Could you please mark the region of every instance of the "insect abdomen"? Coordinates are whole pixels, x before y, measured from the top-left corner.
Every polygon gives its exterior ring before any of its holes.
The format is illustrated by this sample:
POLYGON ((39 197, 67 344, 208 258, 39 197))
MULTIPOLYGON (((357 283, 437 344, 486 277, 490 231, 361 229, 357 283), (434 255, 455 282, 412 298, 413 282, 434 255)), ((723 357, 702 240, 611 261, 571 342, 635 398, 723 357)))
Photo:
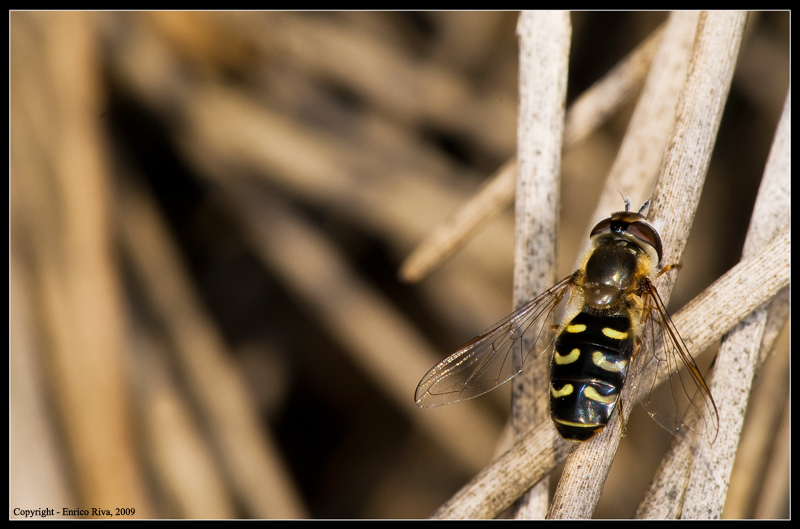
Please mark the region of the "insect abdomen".
POLYGON ((586 441, 606 426, 615 407, 627 373, 633 349, 633 341, 630 318, 626 315, 605 316, 582 311, 564 328, 557 338, 551 366, 551 416, 559 433, 567 440, 586 441))

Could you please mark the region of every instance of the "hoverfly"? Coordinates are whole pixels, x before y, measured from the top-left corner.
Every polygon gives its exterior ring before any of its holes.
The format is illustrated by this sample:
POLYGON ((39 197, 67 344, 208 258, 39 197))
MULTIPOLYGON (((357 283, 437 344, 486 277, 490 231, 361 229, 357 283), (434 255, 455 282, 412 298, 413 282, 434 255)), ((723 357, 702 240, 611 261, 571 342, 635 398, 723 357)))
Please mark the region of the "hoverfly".
POLYGON ((625 381, 632 368, 652 375, 646 380, 640 380, 640 388, 652 389, 659 374, 669 379, 672 394, 665 399, 646 398, 643 404, 652 417, 671 433, 707 430, 712 443, 718 428, 718 413, 709 389, 676 329, 654 284, 656 277, 672 267, 659 268, 662 257, 662 243, 657 231, 641 214, 649 205, 649 199, 637 213, 630 212, 630 199, 625 199, 625 211, 615 213, 598 223, 591 232, 589 244, 582 256, 578 270, 482 333, 433 368, 423 377, 416 390, 415 401, 421 407, 444 405, 479 396, 506 382, 521 372, 526 359, 543 336, 550 336, 549 317, 569 291, 560 326, 556 330, 551 362, 550 400, 551 416, 557 430, 564 439, 576 442, 586 441, 605 427, 617 405, 625 381), (645 358, 637 356, 646 340, 652 345, 645 358), (532 345, 524 351, 522 336, 530 332, 532 345), (646 368, 651 362, 657 362, 654 369, 646 368))

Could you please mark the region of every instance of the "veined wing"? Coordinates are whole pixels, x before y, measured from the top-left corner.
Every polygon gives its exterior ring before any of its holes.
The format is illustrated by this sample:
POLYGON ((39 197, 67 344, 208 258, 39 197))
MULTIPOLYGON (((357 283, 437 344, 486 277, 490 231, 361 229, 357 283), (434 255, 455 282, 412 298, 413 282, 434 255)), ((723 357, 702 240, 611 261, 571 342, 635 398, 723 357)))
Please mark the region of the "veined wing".
POLYGON ((423 377, 416 390, 415 401, 419 407, 432 407, 457 402, 479 396, 508 381, 521 371, 525 361, 542 336, 550 333, 547 316, 551 314, 573 283, 574 274, 561 281, 473 339, 453 354, 436 365, 423 377), (522 337, 528 332, 534 342, 524 351, 522 337))
POLYGON ((681 435, 687 432, 703 435, 713 444, 719 428, 719 419, 717 409, 709 388, 670 317, 654 285, 649 284, 644 296, 645 311, 643 316, 646 322, 644 341, 648 342, 651 348, 647 358, 642 360, 639 365, 645 375, 640 382, 640 393, 643 397, 642 404, 647 412, 663 427, 674 434, 681 435), (667 379, 667 383, 657 387, 658 381, 667 379))

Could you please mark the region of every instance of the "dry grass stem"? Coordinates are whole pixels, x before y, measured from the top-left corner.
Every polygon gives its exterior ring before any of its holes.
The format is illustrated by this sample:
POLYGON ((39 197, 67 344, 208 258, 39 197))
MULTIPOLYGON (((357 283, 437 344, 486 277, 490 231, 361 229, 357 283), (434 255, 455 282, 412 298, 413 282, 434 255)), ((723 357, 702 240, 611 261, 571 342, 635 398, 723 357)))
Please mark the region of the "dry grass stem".
MULTIPOLYGON (((775 344, 775 334, 769 339, 770 329, 765 331, 765 338, 761 349, 768 352, 769 362, 765 361, 757 373, 749 400, 747 414, 732 473, 722 518, 741 519, 754 517, 763 489, 761 485, 772 476, 769 469, 776 470, 779 477, 785 472, 772 467, 775 461, 784 459, 777 445, 783 441, 775 432, 783 434, 785 415, 791 407, 789 400, 777 406, 773 395, 789 391, 790 355, 788 345, 789 326, 785 324, 779 344, 775 344)), ((788 322, 790 290, 786 288, 770 302, 770 306, 782 305, 783 315, 769 318, 788 322)), ((777 510, 760 517, 779 518, 782 514, 777 510)), ((769 498, 770 504, 780 507, 780 502, 769 498)))
MULTIPOLYGON (((746 13, 702 13, 686 82, 681 95, 673 136, 654 195, 649 217, 659 231, 664 247, 663 264, 680 262, 700 196, 733 72, 746 17, 746 13)), ((588 518, 592 515, 603 488, 621 437, 619 413, 605 430, 589 441, 575 447, 567 461, 550 509, 549 518, 588 518)), ((667 273, 659 279, 657 287, 663 300, 669 299, 674 281, 675 273, 667 273)), ((628 400, 638 384, 634 375, 628 382, 621 398, 628 400)), ((620 407, 620 413, 629 414, 630 408, 620 407)))
POLYGON ((133 346, 134 352, 130 370, 137 381, 135 388, 136 399, 141 401, 141 433, 143 450, 162 491, 160 509, 173 516, 210 519, 232 518, 236 516, 235 500, 228 488, 225 471, 215 457, 215 446, 207 441, 202 423, 193 412, 193 402, 182 392, 181 381, 176 379, 169 366, 172 353, 168 340, 139 320, 136 324, 137 335, 133 346))
MULTIPOLYGON (((404 281, 413 282, 421 280, 465 244, 475 232, 498 215, 512 202, 516 189, 516 156, 502 165, 467 202, 462 205, 453 217, 429 234, 402 263, 399 274, 404 281)), ((663 36, 664 26, 655 31, 633 51, 573 103, 567 111, 564 125, 563 150, 570 149, 599 127, 634 93, 646 76, 663 36)))
POLYGON ((504 163, 454 215, 425 238, 402 263, 398 273, 402 280, 413 283, 421 280, 442 264, 450 256, 463 246, 476 231, 498 215, 513 201, 516 191, 517 160, 516 155, 504 163))
MULTIPOLYGON (((790 233, 787 225, 766 248, 756 256, 742 261, 674 316, 673 320, 679 329, 692 355, 696 355, 712 342, 721 338, 724 333, 753 310, 774 296, 790 282, 790 233), (765 283, 752 281, 755 271, 771 279, 765 283)), ((484 470, 436 512, 435 518, 481 518, 497 516, 541 477, 554 469, 548 462, 552 456, 557 463, 566 458, 572 446, 565 442, 556 443, 552 453, 546 453, 547 436, 560 439, 550 423, 546 423, 533 431, 498 460, 484 470), (537 464, 548 465, 544 468, 532 466, 537 464)))
MULTIPOLYGON (((42 392, 51 402, 50 412, 57 417, 63 452, 69 456, 74 498, 78 501, 106 506, 136 503, 143 518, 152 513, 141 468, 137 464, 123 364, 125 353, 122 281, 114 258, 110 184, 101 128, 96 118, 101 109, 100 60, 96 28, 89 13, 19 13, 11 15, 11 36, 18 45, 11 48, 11 66, 21 75, 11 75, 10 95, 16 102, 12 116, 10 184, 18 201, 12 208, 11 234, 18 241, 11 246, 26 257, 25 266, 32 275, 31 293, 37 320, 36 335, 48 388, 42 392), (59 87, 57 91, 47 90, 51 84, 59 87)), ((42 503, 42 497, 15 498, 29 506, 56 507, 42 503)))
POLYGON ((662 165, 663 157, 675 123, 675 116, 679 97, 684 84, 694 41, 699 13, 690 11, 679 11, 671 14, 642 91, 620 147, 586 231, 590 232, 597 221, 607 217, 610 212, 621 210, 621 194, 625 197, 632 197, 634 209, 649 198, 662 165))
MULTIPOLYGON (((521 13, 517 31, 520 43, 520 92, 515 217, 515 243, 513 306, 515 310, 555 283, 556 237, 558 230, 558 207, 560 192, 560 172, 571 26, 568 12, 545 11, 521 13)), ((547 393, 536 390, 547 386, 549 377, 549 358, 534 352, 523 373, 512 381, 512 426, 518 441, 532 428, 549 420, 549 401, 547 393)), ((516 518, 543 518, 546 512, 549 482, 546 478, 526 494, 517 505, 516 518)), ((533 337, 528 337, 521 350, 530 350, 533 337)))
POLYGON ((352 356, 352 360, 373 378, 381 382, 381 390, 412 420, 446 448, 467 471, 474 472, 486 463, 486 447, 495 443, 500 425, 475 402, 468 402, 445 413, 440 410, 419 410, 408 390, 417 384, 420 375, 436 362, 439 355, 413 328, 404 317, 383 301, 377 293, 353 274, 344 260, 324 238, 285 207, 273 202, 266 196, 259 197, 257 190, 227 179, 225 189, 242 208, 242 219, 260 257, 329 325, 329 330, 352 356), (470 438, 461 438, 448 433, 464 422, 475 425, 470 438))
MULTIPOLYGON (((695 13, 613 12, 527 13, 499 12, 10 12, 9 505, 12 518, 51 516, 36 508, 56 507, 54 517, 102 517, 91 508, 121 508, 113 517, 192 518, 320 517, 331 518, 496 517, 539 482, 517 517, 542 517, 547 505, 545 481, 571 451, 547 419, 547 375, 513 397, 518 429, 529 429, 530 403, 541 400, 539 423, 514 442, 509 419, 510 383, 472 402, 421 410, 413 402, 415 385, 429 368, 519 304, 574 270, 572 257, 587 240, 585 225, 622 208, 618 189, 638 206, 652 192, 660 158, 667 161, 651 210, 671 261, 685 261, 673 298, 674 322, 694 355, 772 298, 763 327, 746 347, 753 394, 731 405, 719 398, 721 414, 748 412, 744 424, 724 419, 716 485, 699 479, 697 505, 643 503, 638 515, 719 515, 719 496, 728 497, 724 517, 786 516, 789 511, 789 414, 774 398, 789 391, 790 227, 782 227, 790 161, 776 154, 790 145, 789 120, 782 121, 755 211, 753 205, 783 103, 790 114, 790 14, 770 11, 749 18, 712 164, 702 184, 733 55, 730 48, 707 53, 708 36, 691 37, 695 13), (435 273, 413 284, 398 280, 398 266, 440 224, 454 231, 435 237, 415 274, 435 273), (526 22, 544 22, 539 43, 527 38, 526 22), (702 186, 705 190, 685 254, 682 250, 702 186), (727 493, 727 476, 738 430, 743 430, 727 493), (482 183, 492 206, 469 200, 482 183), (443 261, 463 241, 460 258, 443 261), (689 44, 697 41, 690 67, 686 66, 689 44), (742 253, 750 211, 754 224, 742 253), (782 184, 769 184, 770 174, 784 174, 782 184), (516 197, 519 221, 506 207, 516 197), (689 76, 678 110, 676 92, 689 76)), ((569 489, 576 479, 601 484, 603 472, 567 475, 555 501, 564 516, 628 517, 668 446, 668 434, 644 415, 631 418, 599 504, 587 500, 600 488, 569 489)), ((691 467, 667 462, 652 496, 683 496, 691 467)), ((751 383, 725 375, 720 365, 713 391, 736 395, 751 383)), ((703 14, 705 33, 729 13, 703 14)))
MULTIPOLYGON (((720 518, 725 501, 754 377, 762 358, 761 345, 770 307, 766 305, 751 314, 724 337, 715 364, 714 375, 710 385, 712 393, 717 396, 717 405, 720 411, 720 422, 724 425, 716 442, 711 446, 702 446, 695 456, 685 507, 682 516, 689 518, 720 518)), ((790 200, 791 134, 791 100, 789 92, 777 131, 754 210, 743 253, 745 258, 759 250, 789 222, 791 206, 790 200)))
POLYGON ((766 519, 777 518, 783 515, 786 508, 784 492, 791 482, 791 459, 789 455, 791 451, 791 418, 790 405, 784 407, 784 413, 779 422, 773 445, 774 451, 764 474, 766 479, 765 485, 753 514, 755 518, 766 519))
POLYGON ((223 339, 195 293, 166 229, 153 204, 141 190, 129 188, 122 193, 122 233, 125 246, 154 311, 163 324, 176 353, 194 401, 212 435, 217 450, 222 454, 226 474, 232 483, 240 501, 245 502, 250 510, 263 518, 301 518, 306 516, 306 510, 275 446, 275 442, 261 424, 241 374, 231 362, 223 339))

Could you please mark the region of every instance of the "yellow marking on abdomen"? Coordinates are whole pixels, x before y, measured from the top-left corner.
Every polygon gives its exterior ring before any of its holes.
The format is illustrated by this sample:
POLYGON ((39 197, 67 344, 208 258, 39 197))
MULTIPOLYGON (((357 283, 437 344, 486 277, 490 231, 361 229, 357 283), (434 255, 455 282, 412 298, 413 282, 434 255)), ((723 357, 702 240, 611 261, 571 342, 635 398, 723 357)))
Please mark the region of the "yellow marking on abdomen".
POLYGON ((608 327, 602 328, 602 333, 606 336, 613 339, 622 340, 626 339, 628 336, 628 332, 622 332, 608 327))
POLYGON ((578 333, 582 332, 586 330, 586 325, 584 324, 571 324, 573 325, 568 325, 565 330, 570 333, 578 333))
POLYGON ((588 399, 605 404, 609 405, 614 403, 617 399, 617 395, 605 396, 600 395, 592 386, 587 386, 584 390, 584 394, 588 399))
POLYGON ((580 354, 580 349, 576 348, 566 355, 562 355, 556 351, 554 359, 556 364, 560 365, 564 365, 569 364, 575 362, 579 358, 580 354))
POLYGON ((551 387, 551 392, 552 396, 556 398, 563 397, 569 395, 573 392, 574 388, 571 384, 566 384, 559 390, 554 389, 556 388, 551 387))
POLYGON ((595 365, 602 369, 606 371, 613 372, 622 372, 626 368, 627 362, 626 360, 621 360, 617 362, 613 362, 609 361, 604 354, 599 351, 595 351, 592 356, 592 360, 595 365))
POLYGON ((598 423, 583 423, 571 421, 563 420, 564 419, 553 418, 553 421, 567 426, 585 428, 596 428, 599 426, 603 426, 598 423))

